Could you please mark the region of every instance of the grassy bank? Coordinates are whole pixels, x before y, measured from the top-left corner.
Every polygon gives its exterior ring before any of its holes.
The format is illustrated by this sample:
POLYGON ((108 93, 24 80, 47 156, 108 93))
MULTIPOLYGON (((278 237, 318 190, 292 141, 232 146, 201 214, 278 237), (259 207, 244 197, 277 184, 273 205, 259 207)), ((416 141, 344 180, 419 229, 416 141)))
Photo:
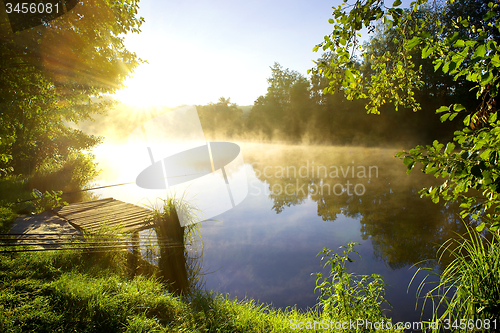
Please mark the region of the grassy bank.
POLYGON ((164 285, 154 279, 138 276, 130 278, 123 268, 124 254, 97 253, 89 254, 60 252, 23 253, 12 256, 4 254, 0 256, 0 332, 67 332, 71 331, 84 332, 262 332, 290 332, 290 323, 294 318, 298 322, 309 322, 322 319, 318 312, 301 312, 291 309, 283 311, 257 304, 251 300, 237 300, 211 293, 198 292, 187 300, 168 293, 164 285))
MULTIPOLYGON (((329 322, 348 321, 351 314, 363 314, 362 302, 348 312, 338 311, 331 307, 323 313, 317 308, 305 312, 290 308, 284 310, 276 309, 269 305, 259 304, 249 299, 239 300, 204 290, 198 290, 186 297, 177 296, 169 292, 167 286, 155 277, 133 276, 127 266, 129 255, 125 252, 96 252, 84 253, 80 250, 7 253, 0 254, 0 332, 226 332, 289 332, 301 325, 312 327, 308 332, 325 331, 317 325, 322 319, 329 322), (317 326, 314 330, 314 321, 317 326)), ((12 218, 12 211, 6 210, 2 221, 6 227, 12 218)), ((349 278, 343 274, 343 283, 349 283, 349 278)), ((346 298, 342 306, 349 305, 346 298)), ((344 332, 360 331, 353 329, 344 332)), ((380 318, 387 322, 387 317, 380 318)))

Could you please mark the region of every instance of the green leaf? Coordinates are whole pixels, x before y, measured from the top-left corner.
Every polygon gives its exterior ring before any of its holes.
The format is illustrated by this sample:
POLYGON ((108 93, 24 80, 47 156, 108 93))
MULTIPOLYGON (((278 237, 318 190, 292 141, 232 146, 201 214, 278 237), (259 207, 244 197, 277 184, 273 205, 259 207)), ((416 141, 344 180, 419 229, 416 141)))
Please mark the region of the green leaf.
POLYGON ((401 156, 407 152, 404 151, 396 153, 395 157, 399 158, 401 156))
POLYGON ((476 227, 476 231, 478 232, 482 232, 485 227, 485 222, 482 223, 476 227))
POLYGON ((500 67, 500 58, 498 54, 496 54, 491 58, 490 62, 493 66, 498 67, 500 67))
POLYGON ((487 149, 481 153, 480 156, 481 159, 489 159, 489 157, 492 151, 491 149, 487 149))
POLYGON ((471 115, 467 115, 463 122, 465 126, 469 126, 470 125, 470 121, 471 115))
POLYGON ((459 35, 458 31, 457 33, 456 31, 453 35, 449 36, 446 38, 449 44, 452 45, 456 42, 457 39, 458 41, 459 35))
POLYGON ((466 110, 466 109, 463 105, 459 104, 454 104, 453 108, 455 112, 460 112, 464 110, 466 110))
POLYGON ((497 112, 495 112, 491 114, 488 120, 489 123, 495 123, 497 119, 497 112))
POLYGON ((487 21, 491 19, 491 18, 495 16, 496 13, 493 11, 488 11, 484 17, 483 16, 483 21, 487 21))
POLYGON ((455 144, 453 142, 449 142, 446 146, 445 153, 448 154, 452 152, 455 148, 455 144))
POLYGON ((413 157, 410 157, 408 156, 403 159, 403 163, 404 165, 408 165, 414 161, 413 157))
POLYGON ((472 59, 479 58, 484 58, 484 57, 486 54, 486 45, 482 44, 476 48, 476 49, 472 57, 472 59))
POLYGON ((346 79, 348 79, 350 81, 354 81, 354 77, 352 73, 349 69, 346 69, 344 72, 346 79))
POLYGON ((450 65, 450 62, 445 62, 445 64, 443 66, 442 70, 444 73, 448 73, 450 65))
POLYGON ((402 3, 402 1, 401 0, 397 0, 393 3, 393 7, 396 7, 401 5, 402 3))
POLYGON ((450 117, 451 113, 446 113, 440 116, 440 121, 443 122, 445 121, 450 117))
POLYGON ((412 49, 419 44, 420 44, 421 40, 421 38, 416 36, 407 42, 407 47, 410 51, 412 49))
POLYGON ((422 58, 424 59, 428 57, 433 53, 434 50, 435 49, 429 46, 427 46, 423 49, 422 50, 422 58))
POLYGON ((329 24, 334 24, 334 20, 331 18, 328 20, 329 24))
POLYGON ((440 113, 444 112, 449 111, 449 107, 447 106, 443 106, 439 107, 436 111, 436 113, 440 113))
POLYGON ((442 61, 436 61, 436 63, 434 67, 434 71, 437 71, 440 67, 442 65, 442 61))
POLYGON ((492 81, 494 77, 492 72, 490 71, 485 73, 481 76, 481 78, 480 85, 485 86, 492 81))

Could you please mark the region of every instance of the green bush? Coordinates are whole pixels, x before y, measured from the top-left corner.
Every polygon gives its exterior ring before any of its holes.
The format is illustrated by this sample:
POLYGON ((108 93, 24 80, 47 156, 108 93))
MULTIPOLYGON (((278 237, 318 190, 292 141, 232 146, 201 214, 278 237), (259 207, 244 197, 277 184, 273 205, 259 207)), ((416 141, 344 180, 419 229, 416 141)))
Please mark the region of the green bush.
POLYGON ((94 158, 93 154, 76 153, 76 152, 69 155, 67 159, 62 161, 48 160, 39 167, 37 169, 34 174, 29 177, 29 185, 31 189, 37 189, 43 193, 47 191, 63 191, 65 194, 63 198, 66 201, 72 203, 86 200, 90 195, 86 192, 79 192, 79 190, 87 188, 99 173, 93 160, 94 158))
POLYGON ((29 185, 28 179, 22 176, 17 175, 8 175, 10 176, 0 177, 0 206, 12 206, 15 202, 24 200, 31 199, 31 191, 29 185))
POLYGON ((12 224, 15 220, 17 215, 12 209, 11 207, 0 207, 0 233, 7 233, 9 230, 12 224))
MULTIPOLYGON (((384 297, 386 285, 381 276, 376 274, 368 275, 358 275, 347 272, 346 263, 354 261, 349 256, 352 252, 359 255, 354 249, 355 243, 350 242, 347 247, 340 247, 344 249, 343 256, 333 252, 329 249, 325 248, 318 255, 322 254, 321 262, 325 267, 330 266, 330 274, 325 278, 322 273, 314 273, 316 276, 316 289, 320 289, 319 305, 323 318, 336 322, 364 320, 365 323, 386 323, 390 321, 382 312, 381 306, 385 303, 389 304, 384 297)), ((373 331, 373 329, 367 329, 366 326, 362 326, 361 331, 373 331)), ((360 327, 352 331, 360 332, 360 327)))

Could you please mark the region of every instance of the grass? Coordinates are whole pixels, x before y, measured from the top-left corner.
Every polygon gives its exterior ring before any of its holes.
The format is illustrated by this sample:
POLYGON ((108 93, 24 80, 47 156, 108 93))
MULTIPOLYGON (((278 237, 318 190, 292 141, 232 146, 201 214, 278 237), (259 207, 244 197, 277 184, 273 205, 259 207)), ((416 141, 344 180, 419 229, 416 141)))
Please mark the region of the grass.
MULTIPOLYGON (((433 304, 433 321, 438 321, 447 326, 454 325, 463 331, 489 331, 489 329, 476 330, 474 325, 468 326, 469 321, 475 322, 479 319, 482 323, 495 321, 498 326, 500 322, 500 237, 499 232, 478 233, 473 227, 467 226, 467 233, 455 239, 450 239, 440 247, 440 260, 445 254, 450 256, 452 260, 439 275, 439 283, 422 297, 433 304), (461 327, 461 319, 467 321, 466 325, 461 327)), ((424 278, 418 289, 418 295, 420 295, 426 283, 424 278)), ((435 329, 436 333, 443 328, 442 326, 435 329)), ((431 274, 439 274, 435 272, 431 274)))
POLYGON ((199 211, 182 197, 178 200, 172 196, 168 196, 165 200, 164 198, 159 205, 153 207, 153 222, 155 226, 154 231, 158 241, 158 245, 154 254, 158 259, 158 265, 162 274, 161 275, 164 281, 171 281, 170 291, 189 297, 197 291, 203 289, 201 257, 202 256, 201 225, 197 214, 199 211), (200 248, 193 246, 197 239, 200 239, 200 248), (184 225, 185 226, 181 226, 181 219, 184 225), (188 251, 188 247, 191 247, 191 251, 188 251))
POLYGON ((66 332, 70 331, 85 332, 283 332, 289 331, 291 318, 301 321, 313 320, 318 315, 312 312, 304 313, 291 309, 283 311, 274 309, 268 306, 258 305, 252 300, 233 300, 221 295, 199 292, 188 302, 168 292, 163 284, 154 278, 138 276, 131 278, 111 268, 105 260, 98 261, 90 260, 78 252, 47 252, 43 253, 21 253, 14 256, 0 255, 0 332, 66 332))

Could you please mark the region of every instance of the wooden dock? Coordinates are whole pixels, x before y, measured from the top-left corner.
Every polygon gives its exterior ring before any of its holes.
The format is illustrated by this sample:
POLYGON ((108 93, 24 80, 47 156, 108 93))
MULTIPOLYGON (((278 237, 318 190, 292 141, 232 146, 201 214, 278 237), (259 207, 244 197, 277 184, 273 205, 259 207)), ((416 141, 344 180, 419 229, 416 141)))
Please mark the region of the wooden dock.
POLYGON ((127 233, 132 233, 153 227, 151 219, 152 211, 146 208, 138 206, 111 198, 96 200, 71 204, 55 210, 54 211, 57 215, 63 218, 76 228, 80 230, 85 230, 91 232, 99 230, 101 226, 105 225, 113 228, 120 226, 120 232, 127 233))

